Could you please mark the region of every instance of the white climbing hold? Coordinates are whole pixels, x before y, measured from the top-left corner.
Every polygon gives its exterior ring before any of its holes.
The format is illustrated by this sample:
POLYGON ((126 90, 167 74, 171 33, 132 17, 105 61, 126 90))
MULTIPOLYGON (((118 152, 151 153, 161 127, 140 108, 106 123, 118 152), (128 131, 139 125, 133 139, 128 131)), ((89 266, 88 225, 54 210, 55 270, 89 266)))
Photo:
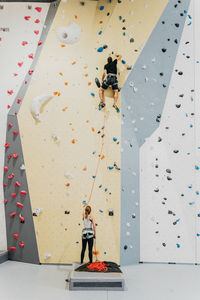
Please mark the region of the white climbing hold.
POLYGON ((130 232, 126 232, 126 235, 129 236, 130 236, 130 232))
POLYGON ((51 258, 51 254, 49 253, 45 253, 44 258, 44 260, 46 260, 50 258, 51 258))
POLYGON ((131 226, 129 222, 126 223, 127 227, 130 227, 131 226))
POLYGON ((137 132, 138 130, 137 126, 136 128, 135 126, 134 131, 137 132))
POLYGON ((66 194, 68 197, 70 194, 70 192, 67 191, 66 194))
POLYGON ((129 84, 130 87, 133 87, 134 86, 134 82, 132 81, 130 81, 129 84))
POLYGON ((132 120, 131 122, 133 125, 136 121, 137 120, 132 120))
POLYGON ((23 163, 20 167, 20 170, 25 170, 25 165, 23 163))
POLYGON ((138 88, 134 87, 133 88, 134 92, 137 92, 138 90, 138 88))
POLYGON ((33 215, 34 216, 39 216, 39 215, 43 210, 43 208, 36 208, 35 210, 34 208, 33 215))
POLYGON ((65 173, 65 177, 69 178, 67 179, 72 179, 74 177, 69 173, 65 173))
POLYGON ((81 29, 79 25, 73 22, 68 26, 66 26, 58 27, 56 31, 57 36, 60 41, 61 42, 67 44, 73 44, 79 41, 81 34, 81 29))
POLYGON ((148 66, 144 65, 143 64, 142 69, 146 69, 147 67, 148 66))
POLYGON ((32 101, 30 109, 33 117, 34 118, 39 121, 41 121, 40 118, 40 112, 42 105, 43 105, 49 100, 52 98, 53 98, 54 95, 52 93, 50 94, 43 94, 34 98, 32 101))
POLYGON ((155 58, 152 58, 152 59, 153 64, 156 60, 155 58))
POLYGON ((130 110, 131 110, 131 106, 128 106, 127 109, 130 110))
POLYGON ((149 81, 148 77, 145 77, 145 82, 148 82, 149 81))
POLYGON ((61 138, 56 134, 52 134, 52 137, 56 143, 59 143, 61 140, 61 138))
POLYGON ((130 12, 130 15, 133 15, 134 13, 134 11, 132 9, 130 12))

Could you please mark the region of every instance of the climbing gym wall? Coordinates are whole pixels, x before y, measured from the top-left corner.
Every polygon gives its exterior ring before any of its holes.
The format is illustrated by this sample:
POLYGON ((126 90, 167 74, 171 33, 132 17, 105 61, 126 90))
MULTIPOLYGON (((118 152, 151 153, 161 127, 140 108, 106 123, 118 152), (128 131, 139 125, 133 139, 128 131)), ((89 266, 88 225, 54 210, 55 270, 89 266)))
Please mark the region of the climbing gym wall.
MULTIPOLYGON (((103 1, 84 1, 84 5, 77 0, 69 1, 60 3, 32 77, 32 79, 22 103, 18 118, 27 179, 35 229, 40 262, 47 263, 70 263, 80 259, 82 222, 81 217, 83 204, 87 203, 91 204, 97 227, 97 248, 100 253, 99 259, 120 262, 121 253, 121 263, 129 262, 126 257, 133 255, 129 260, 133 262, 134 252, 139 245, 133 245, 129 241, 120 252, 120 238, 122 246, 123 237, 120 233, 120 226, 132 227, 124 233, 128 239, 134 230, 133 225, 121 213, 121 176, 120 172, 121 164, 121 113, 116 113, 112 106, 113 102, 111 91, 106 92, 106 111, 98 111, 98 90, 94 82, 96 76, 100 78, 108 55, 121 54, 123 59, 118 66, 120 88, 124 84, 143 48, 165 8, 167 1, 152 1, 148 5, 146 1, 125 1, 124 3, 103 1), (91 199, 92 185, 95 183, 91 199)), ((118 103, 121 109, 121 98, 118 103)))
MULTIPOLYGON (((199 183, 198 185, 199 163, 198 157, 199 155, 199 130, 198 126, 199 122, 198 85, 199 61, 199 25, 198 16, 200 12, 199 1, 182 1, 175 6, 175 0, 168 13, 168 16, 173 16, 178 11, 176 22, 180 29, 180 23, 181 13, 186 15, 182 34, 177 34, 174 26, 172 31, 167 33, 166 39, 162 46, 167 50, 163 56, 171 55, 171 45, 178 42, 178 50, 173 67, 163 110, 158 119, 159 123, 159 127, 145 142, 142 146, 140 154, 141 174, 141 183, 140 187, 141 195, 141 261, 188 263, 199 263, 199 257, 198 253, 199 243, 199 183)), ((165 81, 167 69, 162 64, 157 73, 165 81)), ((162 18, 164 24, 160 24, 165 31, 169 23, 173 24, 169 18, 162 18)))
MULTIPOLYGON (((0 104, 0 110, 1 114, 0 121, 0 138, 1 142, 0 151, 0 168, 1 166, 0 179, 1 183, 0 188, 0 250, 6 250, 7 248, 6 230, 5 221, 5 211, 4 207, 7 200, 11 205, 11 195, 6 192, 7 191, 8 177, 13 171, 13 167, 11 163, 7 172, 4 169, 4 159, 7 125, 7 117, 21 87, 27 85, 24 79, 29 70, 33 60, 32 56, 36 51, 46 16, 50 4, 41 4, 42 10, 40 14, 35 9, 38 4, 18 3, 5 3, 5 2, 0 5, 0 76, 1 84, 0 95, 1 99, 0 104)), ((8 244, 12 247, 16 240, 11 236, 15 233, 15 229, 8 226, 7 232, 13 240, 8 244)), ((15 137, 12 141, 14 135, 12 131, 16 131, 16 127, 10 130, 12 138, 11 145, 18 143, 15 137)), ((15 179, 12 184, 14 186, 15 179)), ((16 206, 15 204, 14 210, 16 210, 16 206)), ((11 214, 11 211, 6 212, 11 214)), ((20 104, 16 102, 19 107, 20 104)))

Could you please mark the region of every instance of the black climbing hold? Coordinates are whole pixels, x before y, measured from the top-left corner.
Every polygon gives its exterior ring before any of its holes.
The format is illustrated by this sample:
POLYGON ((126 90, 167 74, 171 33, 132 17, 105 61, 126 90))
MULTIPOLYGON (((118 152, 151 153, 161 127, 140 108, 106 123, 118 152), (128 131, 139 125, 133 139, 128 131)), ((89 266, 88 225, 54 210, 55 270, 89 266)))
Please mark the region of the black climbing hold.
POLYGON ((164 89, 166 86, 164 83, 163 85, 164 89))
POLYGON ((155 166, 155 168, 158 168, 159 167, 157 163, 155 166))
POLYGON ((166 169, 166 172, 170 174, 171 172, 171 170, 170 169, 166 169))
POLYGON ((170 180, 168 181, 172 180, 172 178, 168 176, 167 175, 167 180, 170 180))
POLYGON ((95 80, 95 82, 98 88, 102 87, 101 86, 99 79, 96 77, 95 80))
POLYGON ((164 53, 168 50, 166 48, 162 48, 162 52, 164 53))
POLYGON ((170 41, 170 38, 168 38, 167 41, 170 41))
POLYGON ((86 2, 82 1, 79 3, 83 6, 86 4, 84 3, 86 2))
POLYGON ((168 214, 172 214, 174 213, 170 210, 168 210, 168 214))
POLYGON ((109 210, 109 216, 114 216, 114 211, 113 210, 109 210))
POLYGON ((160 76, 163 76, 165 74, 162 72, 161 71, 160 76))
POLYGON ((158 137, 158 142, 161 142, 162 140, 162 138, 160 137, 158 137))
POLYGON ((128 66, 127 69, 127 70, 131 70, 132 68, 132 66, 128 66))
POLYGON ((104 45, 103 48, 104 49, 108 48, 108 46, 106 45, 104 45))
POLYGON ((63 213, 67 214, 70 214, 70 211, 67 210, 63 213))
POLYGON ((184 97, 184 94, 180 94, 179 97, 184 97))
POLYGON ((134 42, 134 38, 130 38, 130 43, 133 43, 134 42))
POLYGON ((173 152, 177 154, 179 151, 180 150, 174 150, 173 152))
POLYGON ((181 104, 176 104, 176 107, 179 108, 181 107, 181 104))
POLYGON ((178 75, 183 75, 183 73, 184 72, 180 71, 179 70, 178 75))
POLYGON ((177 8, 177 4, 175 4, 174 7, 177 8))
POLYGON ((108 12, 107 15, 108 16, 111 14, 108 12))
POLYGON ((124 19, 121 21, 124 23, 127 21, 124 19))
POLYGON ((179 23, 175 23, 175 25, 178 29, 179 26, 179 23))
POLYGON ((178 40, 176 39, 173 41, 177 44, 178 44, 178 40))
POLYGON ((162 243, 162 246, 165 247, 166 247, 166 243, 162 243))
POLYGON ((180 13, 180 16, 184 16, 184 14, 182 13, 180 13))
POLYGON ((159 189, 157 188, 153 191, 155 192, 159 192, 159 189))
POLYGON ((127 250, 128 246, 126 244, 124 247, 124 250, 127 250))
POLYGON ((162 24, 165 24, 165 21, 162 21, 162 24))
POLYGON ((188 41, 186 42, 185 43, 185 44, 189 44, 189 41, 188 41))
POLYGON ((122 30, 126 30, 126 27, 123 27, 122 30))

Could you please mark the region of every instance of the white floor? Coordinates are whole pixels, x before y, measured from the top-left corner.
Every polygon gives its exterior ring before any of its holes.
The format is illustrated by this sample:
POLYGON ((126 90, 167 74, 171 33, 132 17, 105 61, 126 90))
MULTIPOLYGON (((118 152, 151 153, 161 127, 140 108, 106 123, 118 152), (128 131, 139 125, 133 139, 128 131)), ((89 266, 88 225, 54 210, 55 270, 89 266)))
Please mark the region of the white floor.
POLYGON ((67 291, 65 279, 66 278, 70 267, 66 266, 50 265, 34 265, 8 261, 0 265, 0 299, 9 300, 54 300, 66 300, 71 299, 76 300, 126 300, 132 299, 137 300, 200 300, 200 266, 190 265, 144 264, 128 266, 122 268, 125 276, 127 290, 123 292, 75 291, 67 291))

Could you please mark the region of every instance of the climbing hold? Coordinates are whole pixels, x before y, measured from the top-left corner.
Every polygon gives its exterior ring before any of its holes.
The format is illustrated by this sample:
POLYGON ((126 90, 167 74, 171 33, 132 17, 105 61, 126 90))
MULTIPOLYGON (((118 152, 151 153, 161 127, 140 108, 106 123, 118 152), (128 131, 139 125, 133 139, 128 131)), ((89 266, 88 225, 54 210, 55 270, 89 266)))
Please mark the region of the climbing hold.
POLYGON ((114 216, 114 212, 112 208, 110 211, 109 209, 109 216, 114 216))
POLYGON ((83 171, 87 171, 87 166, 84 166, 83 171))
POLYGON ((4 168, 4 172, 7 172, 8 171, 8 167, 6 165, 4 168))
POLYGON ((39 216, 39 215, 43 210, 43 208, 36 208, 33 212, 33 216, 39 216))
POLYGON ((99 8, 101 11, 104 10, 104 6, 100 6, 100 8, 99 8))
POLYGON ((134 38, 131 38, 130 41, 130 43, 133 43, 134 42, 134 38))
POLYGON ((16 212, 14 212, 10 214, 10 218, 13 218, 16 214, 16 212))
POLYGON ((17 153, 13 153, 13 157, 14 159, 18 158, 18 154, 17 153))
POLYGON ((73 22, 68 26, 64 27, 65 26, 59 27, 57 28, 56 32, 57 36, 60 41, 61 42, 67 44, 73 44, 79 41, 81 36, 81 29, 79 25, 73 22))
POLYGON ((123 63, 121 64, 126 64, 126 61, 124 60, 120 61, 123 63))
POLYGON ((11 196, 13 198, 14 198, 18 195, 16 193, 12 193, 11 196))
POLYGON ((21 171, 25 170, 25 165, 23 163, 20 167, 20 170, 23 170, 21 171))
POLYGON ((113 166, 108 166, 108 169, 111 170, 115 167, 113 166))
POLYGON ((40 116, 40 112, 41 106, 45 104, 46 102, 52 98, 53 98, 53 94, 43 94, 41 95, 36 97, 32 100, 31 107, 30 106, 31 113, 34 119, 38 121, 41 121, 40 116))
POLYGON ((25 221, 24 216, 23 218, 21 214, 19 214, 20 223, 24 223, 25 221))
POLYGON ((13 238, 17 240, 18 240, 18 233, 14 233, 16 234, 13 234, 13 238))
POLYGON ((65 173, 65 176, 70 179, 74 178, 73 177, 70 173, 65 173))
POLYGON ((72 144, 75 144, 76 140, 74 139, 72 139, 72 144))
POLYGON ((23 190, 19 192, 21 193, 20 194, 23 196, 24 196, 28 193, 27 192, 23 190))
POLYGON ((20 187, 21 185, 17 180, 15 183, 15 187, 20 187))
POLYGON ((13 132, 14 135, 18 135, 19 132, 17 131, 13 131, 13 132))
POLYGON ((20 208, 24 207, 24 205, 22 203, 18 202, 17 201, 16 206, 20 208))
POLYGON ((4 146, 5 148, 9 148, 10 146, 10 145, 7 141, 4 146))
POLYGON ((11 123, 9 123, 8 126, 10 128, 14 125, 11 123))
POLYGON ((99 47, 97 50, 97 52, 103 52, 104 48, 103 47, 99 47))
POLYGON ((8 179, 13 179, 14 177, 14 173, 11 173, 8 177, 8 179))
POLYGON ((52 133, 52 137, 55 142, 58 143, 62 140, 61 139, 58 135, 54 133, 53 135, 52 133))
POLYGON ((25 247, 24 246, 24 242, 23 241, 19 242, 20 249, 21 248, 25 247))
POLYGON ((7 204, 8 200, 7 199, 3 199, 5 200, 3 201, 5 205, 7 204))
POLYGON ((42 8, 40 7, 35 7, 35 11, 36 10, 39 12, 41 12, 42 8))
POLYGON ((51 258, 51 254, 50 253, 46 253, 44 256, 44 260, 46 260, 50 258, 51 258))
POLYGON ((117 138, 115 137, 113 137, 113 141, 116 142, 117 140, 117 138))
POLYGON ((70 211, 67 210, 63 213, 67 214, 70 214, 70 211))
POLYGON ((15 252, 16 251, 16 247, 10 247, 9 250, 11 252, 15 252))

